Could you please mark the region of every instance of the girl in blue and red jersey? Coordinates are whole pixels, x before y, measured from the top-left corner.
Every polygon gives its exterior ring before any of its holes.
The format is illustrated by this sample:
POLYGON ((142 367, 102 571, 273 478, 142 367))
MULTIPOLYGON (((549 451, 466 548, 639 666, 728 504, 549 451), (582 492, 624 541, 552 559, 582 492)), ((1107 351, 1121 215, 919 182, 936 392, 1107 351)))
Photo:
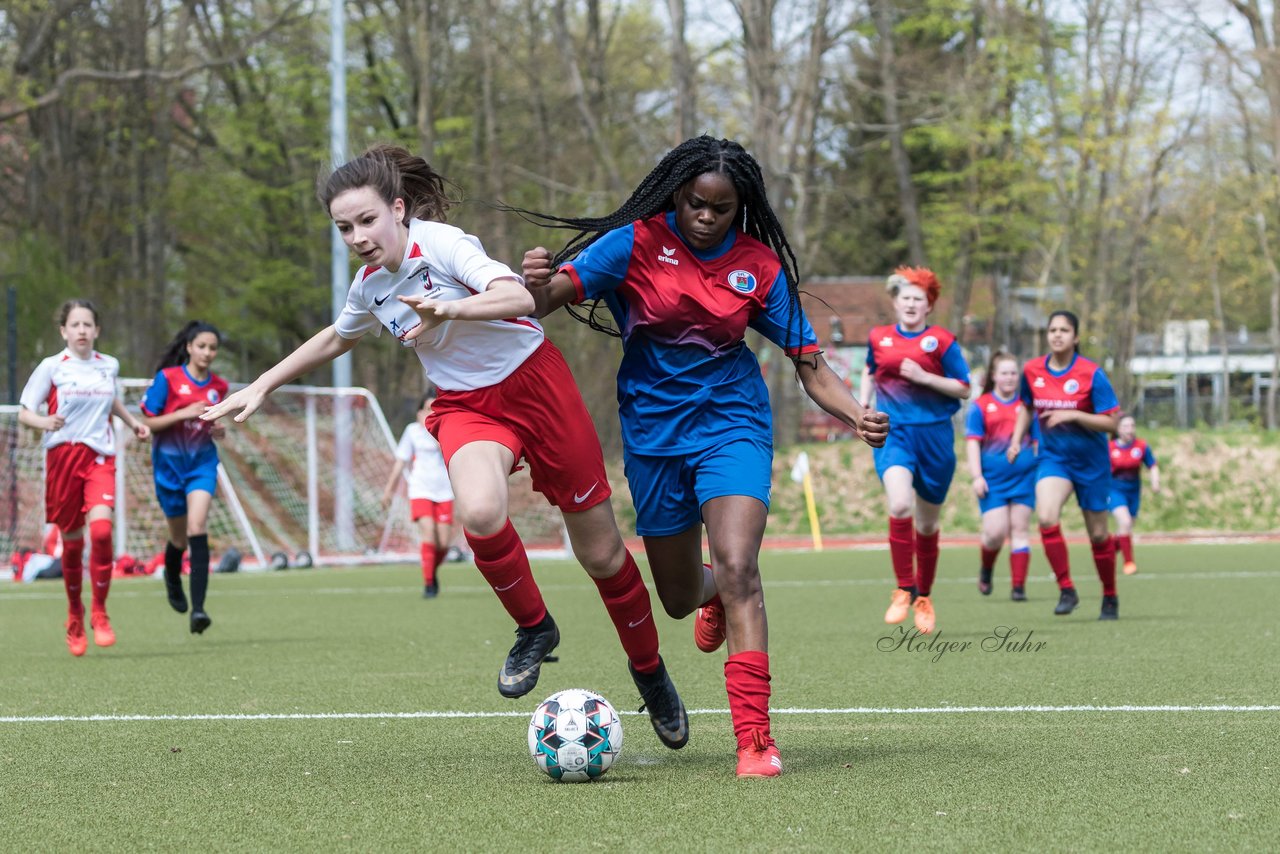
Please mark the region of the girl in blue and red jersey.
POLYGON ((1123 573, 1131 575, 1137 572, 1132 539, 1133 525, 1137 518, 1141 501, 1141 470, 1144 466, 1149 469, 1152 493, 1160 493, 1160 471, 1154 454, 1147 442, 1136 436, 1136 423, 1134 417, 1126 414, 1119 421, 1116 437, 1111 440, 1109 446, 1112 476, 1109 506, 1117 526, 1116 542, 1123 556, 1123 573))
POLYGON ((1018 360, 1007 352, 997 351, 990 359, 981 395, 970 404, 966 420, 966 454, 973 485, 982 514, 979 590, 984 596, 991 593, 994 562, 1006 538, 1010 540, 1011 599, 1025 602, 1025 586, 1029 563, 1029 523, 1035 500, 1035 457, 1030 451, 1032 435, 1024 435, 1017 460, 1009 462, 1008 452, 1019 413, 1026 407, 1018 397, 1020 373, 1018 360))
POLYGON ((525 254, 524 272, 542 315, 558 307, 591 300, 592 312, 579 318, 606 332, 594 314, 601 301, 611 312, 624 346, 617 379, 625 469, 657 591, 669 616, 679 619, 695 611, 695 643, 707 653, 729 642, 724 672, 738 754, 738 777, 776 777, 783 769, 770 729, 768 632, 758 560, 768 511, 773 447, 769 399, 758 363, 743 339, 749 326, 777 344, 793 361, 808 395, 873 445, 881 444, 889 422, 882 414, 867 415, 823 359, 798 299, 796 261, 767 197, 759 164, 738 143, 704 136, 685 141, 666 155, 618 210, 604 217, 575 219, 523 212, 553 226, 573 229, 579 233, 556 257, 540 247, 525 254), (711 566, 701 562, 704 524, 710 546, 711 566))
POLYGON ((887 289, 892 296, 897 323, 871 329, 861 391, 865 406, 874 380, 878 408, 888 413, 894 426, 884 446, 875 450, 875 465, 884 487, 888 505, 890 557, 897 584, 884 618, 886 623, 899 624, 913 611, 915 629, 924 634, 933 632, 937 619, 930 595, 938 563, 939 515, 956 467, 952 418, 970 391, 968 367, 954 334, 927 321, 941 289, 935 275, 928 269, 901 267, 887 279, 887 289))
POLYGON ((115 464, 116 441, 112 423, 113 415, 125 422, 140 440, 149 437, 149 429, 129 412, 117 394, 118 360, 93 348, 100 332, 96 307, 89 300, 73 299, 63 303, 56 316, 59 333, 67 345, 64 350, 41 361, 20 394, 19 423, 46 433, 43 442, 46 453, 45 501, 46 521, 61 530, 63 578, 69 609, 66 624, 66 643, 71 654, 80 657, 87 651, 82 594, 86 526, 90 540, 89 567, 92 595, 90 622, 97 647, 113 646, 116 638, 105 608, 114 564, 112 536, 116 473, 115 464), (41 406, 47 407, 45 416, 38 413, 41 406))
POLYGON ((1047 336, 1050 353, 1025 364, 1019 397, 1028 408, 1020 414, 1008 452, 1009 461, 1017 460, 1034 413, 1039 422, 1040 439, 1037 460, 1036 505, 1043 547, 1061 591, 1054 614, 1069 615, 1080 602, 1069 572, 1069 553, 1059 525, 1062 508, 1073 491, 1082 510, 1103 592, 1100 620, 1118 619, 1118 602, 1115 583, 1115 542, 1108 531, 1108 508, 1111 477, 1107 435, 1115 431, 1119 405, 1106 373, 1096 364, 1078 353, 1078 318, 1069 311, 1059 310, 1050 315, 1047 336))
POLYGON ((170 531, 164 554, 164 578, 169 605, 179 613, 187 613, 188 605, 181 578, 184 551, 190 547, 191 633, 203 633, 213 622, 204 608, 209 572, 208 516, 216 489, 219 458, 214 439, 223 428, 198 418, 207 408, 220 402, 227 395, 228 383, 209 369, 222 343, 219 331, 210 323, 192 320, 179 331, 163 351, 156 374, 142 401, 143 421, 152 429, 153 474, 157 498, 170 531))

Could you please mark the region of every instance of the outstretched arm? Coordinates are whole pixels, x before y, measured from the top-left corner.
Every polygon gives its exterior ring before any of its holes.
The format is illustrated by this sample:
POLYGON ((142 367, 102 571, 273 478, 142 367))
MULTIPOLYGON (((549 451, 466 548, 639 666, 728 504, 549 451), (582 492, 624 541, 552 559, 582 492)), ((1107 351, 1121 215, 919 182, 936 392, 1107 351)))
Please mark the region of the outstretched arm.
POLYGON ((416 339, 426 331, 446 320, 499 320, 529 316, 534 311, 534 301, 531 295, 519 281, 513 278, 504 277, 492 280, 484 291, 458 300, 443 301, 414 296, 399 296, 399 300, 417 313, 422 322, 405 335, 406 340, 416 339))
POLYGON ((873 447, 883 447, 889 428, 888 414, 880 412, 869 412, 857 401, 844 383, 818 353, 795 359, 797 373, 804 389, 811 399, 826 411, 853 429, 860 439, 873 447))

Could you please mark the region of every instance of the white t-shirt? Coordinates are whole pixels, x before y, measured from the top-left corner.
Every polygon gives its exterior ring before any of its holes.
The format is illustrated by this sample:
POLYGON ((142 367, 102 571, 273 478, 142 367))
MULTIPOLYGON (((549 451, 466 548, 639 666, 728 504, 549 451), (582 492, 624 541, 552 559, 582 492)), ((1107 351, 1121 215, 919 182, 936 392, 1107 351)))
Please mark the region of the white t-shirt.
POLYGON ((88 359, 79 359, 68 349, 44 359, 29 378, 20 397, 20 405, 36 413, 40 406, 47 403, 49 414, 60 414, 65 418, 63 428, 44 434, 43 445, 46 449, 65 443, 81 443, 106 456, 115 454, 114 434, 111 423, 111 412, 117 393, 118 361, 113 357, 94 351, 88 359))
POLYGON ((403 337, 421 323, 419 316, 396 296, 425 296, 442 301, 459 299, 485 291, 494 279, 507 278, 524 281, 506 265, 487 257, 478 239, 448 224, 411 219, 405 257, 395 274, 382 267, 362 267, 356 274, 344 307, 334 324, 337 333, 348 340, 387 328, 405 346, 414 348, 430 380, 440 389, 467 390, 489 387, 503 381, 541 345, 545 337, 541 326, 531 317, 486 321, 446 320, 413 341, 403 337))
POLYGON ((408 484, 408 495, 410 499, 426 499, 437 502, 454 500, 440 445, 421 423, 413 422, 405 428, 395 454, 396 458, 406 463, 412 463, 404 473, 408 484))

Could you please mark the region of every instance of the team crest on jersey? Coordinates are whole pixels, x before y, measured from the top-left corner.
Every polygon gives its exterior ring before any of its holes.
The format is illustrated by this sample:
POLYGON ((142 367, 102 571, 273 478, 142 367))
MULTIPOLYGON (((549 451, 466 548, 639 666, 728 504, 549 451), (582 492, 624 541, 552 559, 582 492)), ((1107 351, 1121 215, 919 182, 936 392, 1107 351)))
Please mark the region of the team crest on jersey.
POLYGON ((676 251, 676 248, 670 248, 663 246, 660 255, 656 257, 659 262, 666 263, 675 266, 679 266, 679 260, 673 257, 676 251))
POLYGON ((1074 394, 1079 390, 1080 386, 1079 382, 1073 378, 1067 381, 1063 386, 1064 390, 1067 394, 1074 394))
POLYGON ((1130 455, 1133 459, 1137 459, 1141 457, 1142 453, 1140 449, 1134 446, 1130 451, 1130 455))
POLYGON ((215 404, 219 401, 220 395, 216 389, 209 389, 206 394, 207 399, 210 404, 215 404))
POLYGON ((429 291, 434 289, 435 287, 430 275, 429 268, 424 268, 419 277, 423 285, 424 290, 429 291))
POLYGON ((930 335, 922 339, 920 346, 923 351, 927 353, 933 353, 937 348, 939 343, 937 337, 930 335))
POLYGON ((742 293, 747 294, 754 292, 757 286, 757 280, 755 276, 748 271, 742 270, 736 270, 728 274, 728 283, 736 290, 742 293))

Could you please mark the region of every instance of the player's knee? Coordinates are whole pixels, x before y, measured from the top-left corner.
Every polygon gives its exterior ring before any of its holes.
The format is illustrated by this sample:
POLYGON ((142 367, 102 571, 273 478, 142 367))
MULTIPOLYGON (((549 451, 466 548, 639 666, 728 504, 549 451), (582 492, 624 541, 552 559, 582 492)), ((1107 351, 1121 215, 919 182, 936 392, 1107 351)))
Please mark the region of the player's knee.
POLYGON ((904 499, 890 498, 888 502, 888 511, 890 516, 894 518, 909 518, 913 512, 913 502, 910 498, 904 499))
POLYGON ((762 588, 757 559, 753 556, 743 556, 741 557, 729 557, 716 561, 717 568, 716 583, 722 600, 731 600, 742 601, 754 598, 762 599, 762 588))
POLYGON ((587 544, 574 544, 573 551, 576 559, 591 576, 599 578, 609 577, 621 569, 625 556, 625 547, 620 537, 600 538, 587 544))
POLYGON ((455 512, 466 531, 479 536, 492 536, 502 530, 506 524, 508 516, 505 503, 495 498, 483 498, 455 503, 455 512))

